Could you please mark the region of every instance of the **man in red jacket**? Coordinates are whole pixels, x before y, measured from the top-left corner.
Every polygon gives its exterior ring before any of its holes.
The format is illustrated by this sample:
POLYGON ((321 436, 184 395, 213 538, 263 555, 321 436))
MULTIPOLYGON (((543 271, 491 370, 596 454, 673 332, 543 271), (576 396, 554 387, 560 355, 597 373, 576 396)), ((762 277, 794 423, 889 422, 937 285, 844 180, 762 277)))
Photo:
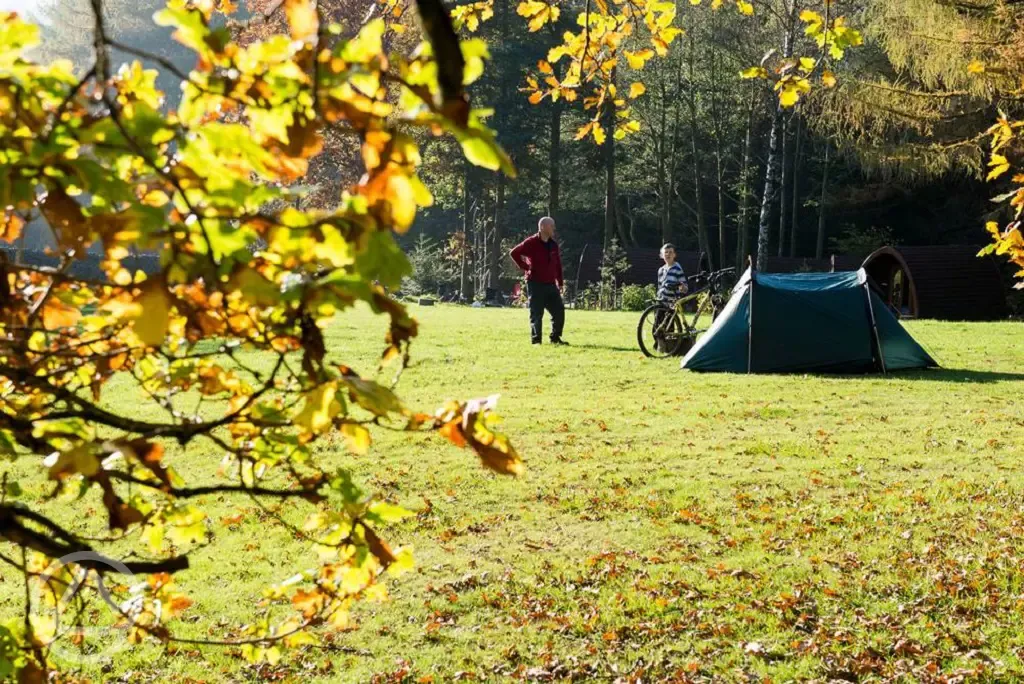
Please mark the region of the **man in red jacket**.
POLYGON ((537 234, 530 236, 512 250, 510 256, 519 268, 526 273, 529 303, 532 344, 541 344, 543 313, 545 309, 549 312, 552 322, 551 343, 561 345, 568 344, 562 340, 565 313, 561 292, 563 281, 563 274, 559 244, 554 240, 555 222, 551 217, 544 217, 539 221, 537 234))

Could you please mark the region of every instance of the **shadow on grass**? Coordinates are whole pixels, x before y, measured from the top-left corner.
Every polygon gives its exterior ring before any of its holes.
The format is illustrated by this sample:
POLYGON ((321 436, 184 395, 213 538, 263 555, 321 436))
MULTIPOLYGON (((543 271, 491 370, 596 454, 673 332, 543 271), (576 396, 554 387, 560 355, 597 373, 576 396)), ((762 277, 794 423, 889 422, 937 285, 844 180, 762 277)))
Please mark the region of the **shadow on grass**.
POLYGON ((973 384, 984 384, 1002 382, 1024 381, 1024 373, 1003 372, 945 368, 891 372, 889 376, 905 380, 919 380, 945 382, 973 384))
POLYGON ((637 347, 626 347, 610 345, 590 344, 573 344, 572 347, 580 349, 601 350, 605 351, 632 352, 642 354, 641 350, 637 347))

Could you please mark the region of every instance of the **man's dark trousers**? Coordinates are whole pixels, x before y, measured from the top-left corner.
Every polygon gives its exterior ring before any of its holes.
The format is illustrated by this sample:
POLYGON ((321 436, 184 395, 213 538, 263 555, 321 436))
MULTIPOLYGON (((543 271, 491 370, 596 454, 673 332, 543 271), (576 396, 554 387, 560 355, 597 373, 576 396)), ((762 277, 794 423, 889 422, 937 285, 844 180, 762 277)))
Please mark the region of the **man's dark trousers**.
POLYGON ((549 283, 527 282, 528 288, 531 331, 532 342, 541 342, 544 310, 548 311, 552 320, 551 342, 561 340, 565 316, 564 304, 559 290, 556 285, 549 283))

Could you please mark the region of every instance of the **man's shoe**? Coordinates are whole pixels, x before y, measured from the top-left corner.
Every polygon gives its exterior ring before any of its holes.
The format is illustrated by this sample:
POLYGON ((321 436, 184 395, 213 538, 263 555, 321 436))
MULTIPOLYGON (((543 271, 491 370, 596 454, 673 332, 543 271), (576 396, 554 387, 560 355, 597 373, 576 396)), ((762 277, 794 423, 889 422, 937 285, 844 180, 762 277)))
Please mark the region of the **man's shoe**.
POLYGON ((555 345, 562 346, 572 346, 569 343, 562 339, 553 339, 555 340, 551 340, 551 343, 555 345))
POLYGON ((532 340, 531 343, 535 345, 537 345, 541 344, 541 340, 532 340))

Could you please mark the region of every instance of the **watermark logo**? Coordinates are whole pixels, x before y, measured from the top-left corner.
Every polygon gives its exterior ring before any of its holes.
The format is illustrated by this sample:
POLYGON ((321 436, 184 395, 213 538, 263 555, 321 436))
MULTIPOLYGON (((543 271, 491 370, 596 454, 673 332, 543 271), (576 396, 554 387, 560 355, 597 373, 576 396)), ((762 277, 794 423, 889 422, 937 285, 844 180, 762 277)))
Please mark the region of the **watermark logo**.
POLYGON ((32 614, 37 638, 55 661, 82 665, 104 661, 129 646, 128 633, 132 627, 133 617, 142 609, 144 584, 139 585, 134 574, 121 562, 90 551, 83 551, 65 555, 53 561, 36 579, 32 601, 32 614), (131 587, 128 599, 118 603, 108 585, 111 573, 119 574, 118 585, 131 587))

